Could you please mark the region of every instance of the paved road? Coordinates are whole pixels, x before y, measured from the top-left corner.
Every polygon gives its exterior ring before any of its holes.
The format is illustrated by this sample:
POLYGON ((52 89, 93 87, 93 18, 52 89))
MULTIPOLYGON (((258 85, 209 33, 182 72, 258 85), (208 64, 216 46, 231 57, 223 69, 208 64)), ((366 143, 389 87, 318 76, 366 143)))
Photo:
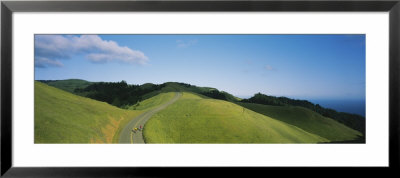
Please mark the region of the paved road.
POLYGON ((174 97, 169 101, 155 108, 151 109, 132 119, 122 131, 119 139, 119 143, 144 143, 142 132, 138 132, 134 133, 132 131, 133 128, 139 128, 141 124, 143 128, 145 124, 151 117, 151 116, 165 108, 179 99, 182 95, 182 93, 178 92, 176 92, 174 97))

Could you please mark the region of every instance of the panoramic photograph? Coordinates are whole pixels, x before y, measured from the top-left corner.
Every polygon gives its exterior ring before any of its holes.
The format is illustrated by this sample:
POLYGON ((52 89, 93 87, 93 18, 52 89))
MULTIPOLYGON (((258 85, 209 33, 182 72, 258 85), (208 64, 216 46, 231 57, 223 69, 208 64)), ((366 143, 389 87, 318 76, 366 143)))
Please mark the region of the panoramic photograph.
POLYGON ((366 78, 366 36, 361 34, 111 34, 35 34, 34 39, 34 144, 104 144, 108 143, 121 144, 281 144, 366 144, 366 88, 365 84, 366 78))

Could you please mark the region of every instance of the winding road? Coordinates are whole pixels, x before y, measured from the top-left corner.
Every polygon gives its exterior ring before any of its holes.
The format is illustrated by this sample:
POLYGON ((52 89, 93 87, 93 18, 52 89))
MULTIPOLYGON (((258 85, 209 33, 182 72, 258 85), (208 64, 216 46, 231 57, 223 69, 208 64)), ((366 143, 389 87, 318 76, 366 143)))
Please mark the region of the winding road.
POLYGON ((149 110, 134 118, 127 124, 120 134, 119 143, 145 143, 143 138, 142 131, 134 133, 132 132, 133 128, 139 128, 140 126, 144 127, 144 125, 153 115, 162 110, 176 101, 182 96, 182 93, 178 92, 176 92, 174 97, 169 101, 152 109, 149 110))

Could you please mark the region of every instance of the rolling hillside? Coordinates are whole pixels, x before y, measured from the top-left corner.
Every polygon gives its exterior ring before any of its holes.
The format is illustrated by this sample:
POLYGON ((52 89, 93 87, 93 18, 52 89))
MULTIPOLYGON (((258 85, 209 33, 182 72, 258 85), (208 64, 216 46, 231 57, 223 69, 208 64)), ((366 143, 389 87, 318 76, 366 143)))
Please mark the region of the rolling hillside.
POLYGON ((236 103, 246 108, 281 121, 295 126, 300 128, 306 131, 323 137, 333 141, 354 140, 362 136, 362 133, 352 129, 332 119, 323 116, 317 113, 306 108, 295 106, 275 106, 258 104, 250 103, 236 103))
POLYGON ((69 92, 77 95, 86 97, 100 101, 106 102, 112 105, 122 108, 126 108, 146 99, 148 99, 161 93, 172 92, 190 92, 199 94, 216 99, 220 99, 233 102, 242 100, 224 91, 219 91, 218 89, 209 87, 200 87, 184 83, 172 82, 168 82, 161 84, 146 83, 142 85, 134 85, 128 84, 124 81, 118 82, 89 82, 84 80, 74 79, 69 79, 67 80, 40 80, 40 82, 45 83, 49 85, 69 92))
POLYGON ((264 94, 256 93, 252 98, 246 99, 241 100, 240 102, 245 103, 251 103, 267 105, 280 106, 299 106, 313 111, 325 117, 330 118, 364 134, 365 134, 365 117, 360 115, 342 112, 338 112, 335 110, 329 108, 325 108, 317 104, 312 103, 306 100, 302 100, 292 99, 286 97, 282 97, 270 96, 264 94))
POLYGON ((158 94, 166 92, 189 92, 199 94, 203 96, 205 96, 216 99, 220 99, 228 101, 240 101, 240 98, 238 98, 228 93, 223 91, 219 91, 218 89, 209 87, 199 87, 197 86, 184 83, 172 82, 167 82, 163 84, 162 83, 162 88, 160 90, 156 90, 147 94, 143 95, 143 98, 149 98, 158 94))
MULTIPOLYGON (((354 141, 364 137, 360 132, 305 107, 285 105, 281 106, 275 106, 244 102, 228 93, 207 87, 199 87, 182 83, 170 82, 159 85, 149 83, 141 85, 129 85, 125 82, 109 83, 100 82, 94 83, 78 80, 70 80, 66 81, 47 81, 35 82, 35 143, 117 143, 122 129, 130 122, 141 114, 159 106, 171 100, 178 91, 184 95, 174 103, 152 116, 150 120, 146 123, 143 131, 144 139, 147 143, 321 143, 354 141), (79 95, 91 94, 88 96, 101 96, 99 100, 95 100, 73 94, 77 91, 79 95), (62 90, 55 88, 44 83, 51 83, 62 90), (118 102, 120 108, 110 105, 118 102), (102 102, 101 98, 106 99, 108 103, 102 102), (122 103, 137 103, 135 104, 124 104, 122 103)), ((361 139, 362 144, 366 141, 361 139)))
POLYGON ((75 95, 39 82, 35 82, 35 110, 34 131, 35 143, 106 143, 117 142, 118 135, 122 127, 131 119, 139 115, 142 111, 125 110, 112 106, 106 103, 75 95))
POLYGON ((146 143, 308 143, 327 142, 329 140, 314 134, 309 133, 299 128, 272 118, 257 113, 239 106, 233 103, 221 100, 211 99, 206 99, 190 93, 183 92, 183 96, 172 105, 154 115, 147 123, 144 130, 144 135, 146 143))
POLYGON ((129 107, 128 109, 137 110, 145 110, 150 109, 156 106, 158 106, 168 101, 174 97, 174 92, 169 92, 165 93, 161 93, 153 97, 147 99, 129 107))

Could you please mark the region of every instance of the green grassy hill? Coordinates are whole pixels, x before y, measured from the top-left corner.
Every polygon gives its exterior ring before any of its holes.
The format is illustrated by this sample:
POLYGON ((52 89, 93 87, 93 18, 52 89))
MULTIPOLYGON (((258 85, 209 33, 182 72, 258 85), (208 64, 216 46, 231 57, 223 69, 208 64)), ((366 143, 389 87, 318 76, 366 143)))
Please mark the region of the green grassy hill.
POLYGON ((236 103, 244 107, 267 116, 298 127, 306 131, 320 136, 326 138, 331 141, 335 141, 354 140, 359 138, 359 136, 362 136, 362 133, 352 129, 332 119, 323 116, 317 113, 306 108, 295 106, 275 106, 258 104, 250 103, 236 103))
POLYGON ((174 92, 182 92, 183 96, 173 104, 153 116, 145 125, 144 135, 146 143, 307 143, 346 142, 359 139, 363 134, 355 130, 332 119, 323 116, 307 108, 296 106, 275 106, 251 103, 237 102, 241 99, 213 88, 196 86, 182 83, 170 82, 159 85, 149 83, 141 85, 131 86, 123 82, 115 83, 99 83, 95 86, 86 81, 80 80, 64 80, 62 81, 47 81, 35 82, 35 143, 113 143, 118 142, 119 134, 124 126, 133 118, 144 112, 170 100, 174 97, 174 92), (90 90, 81 92, 82 96, 89 93, 113 98, 110 94, 117 95, 119 100, 134 98, 136 104, 125 105, 119 108, 103 102, 75 95, 65 91, 71 91, 88 85, 95 89, 101 87, 105 90, 90 90), (116 93, 113 89, 118 89, 116 93), (51 84, 56 87, 49 86, 51 84))
POLYGON ((216 99, 220 99, 228 101, 240 101, 241 99, 232 95, 229 93, 222 91, 217 90, 219 89, 208 87, 201 87, 184 83, 171 82, 167 82, 166 84, 165 82, 165 87, 160 91, 170 91, 170 90, 174 91, 185 92, 189 92, 203 95, 204 96, 205 96, 216 99))
POLYGON ((124 81, 118 82, 89 82, 84 80, 74 79, 70 79, 68 80, 41 80, 39 81, 49 85, 72 93, 78 95, 109 103, 110 104, 122 108, 132 108, 131 106, 162 93, 173 92, 188 92, 195 93, 212 98, 235 102, 241 100, 241 99, 223 91, 219 91, 218 89, 209 87, 200 87, 184 83, 172 82, 168 82, 161 84, 146 83, 142 85, 134 85, 128 84, 124 81))
POLYGON ((131 119, 139 115, 142 111, 125 110, 112 106, 106 103, 75 95, 39 82, 35 82, 35 92, 34 96, 35 108, 34 131, 35 143, 106 143, 117 142, 116 138, 119 138, 119 133, 123 126, 131 119))
POLYGON ((240 101, 241 99, 234 96, 226 92, 222 91, 218 91, 217 89, 209 87, 200 87, 183 83, 173 82, 167 82, 163 84, 162 83, 162 88, 160 90, 156 90, 146 94, 141 98, 147 99, 157 95, 161 93, 172 92, 187 92, 199 94, 203 96, 205 96, 209 95, 209 97, 214 97, 210 94, 217 93, 218 93, 220 98, 218 99, 223 99, 229 101, 240 101))
POLYGON ((266 105, 281 106, 299 106, 313 111, 322 115, 322 116, 330 118, 347 126, 364 134, 365 134, 365 117, 361 116, 361 115, 342 112, 338 112, 333 109, 323 107, 318 104, 315 104, 306 100, 291 99, 286 97, 281 97, 271 96, 260 93, 256 93, 255 95, 248 99, 244 99, 239 102, 246 103, 253 103, 266 105))
POLYGON ((144 130, 144 135, 146 143, 308 143, 327 142, 328 140, 317 135, 305 131, 297 127, 247 109, 233 103, 221 100, 203 98, 199 96, 190 93, 184 92, 182 97, 173 104, 153 116, 147 123, 144 130))
POLYGON ((166 93, 161 93, 155 96, 140 102, 140 103, 134 105, 129 107, 128 109, 137 110, 145 110, 150 109, 156 106, 158 106, 170 100, 174 97, 175 93, 173 92, 168 92, 166 93))

